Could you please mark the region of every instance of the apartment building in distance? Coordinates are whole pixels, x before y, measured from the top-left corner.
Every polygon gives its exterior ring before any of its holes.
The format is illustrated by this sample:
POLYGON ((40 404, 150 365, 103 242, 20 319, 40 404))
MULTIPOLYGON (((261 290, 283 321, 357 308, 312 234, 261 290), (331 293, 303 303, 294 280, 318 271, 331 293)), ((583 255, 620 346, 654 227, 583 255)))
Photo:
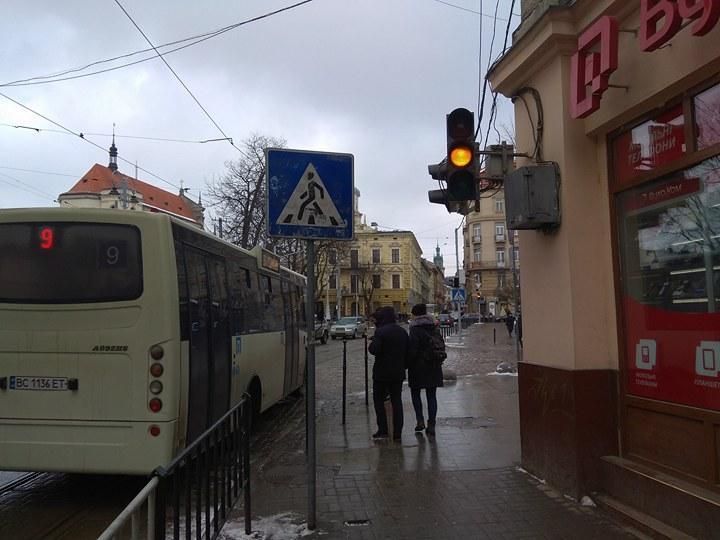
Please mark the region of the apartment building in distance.
POLYGON ((482 316, 504 316, 508 311, 515 312, 515 297, 513 289, 515 285, 519 286, 519 254, 516 231, 507 231, 505 213, 504 192, 500 190, 491 196, 480 200, 480 208, 478 212, 472 212, 467 215, 463 229, 465 284, 467 295, 466 313, 476 313, 482 316), (515 272, 513 272, 513 258, 515 263, 515 272))

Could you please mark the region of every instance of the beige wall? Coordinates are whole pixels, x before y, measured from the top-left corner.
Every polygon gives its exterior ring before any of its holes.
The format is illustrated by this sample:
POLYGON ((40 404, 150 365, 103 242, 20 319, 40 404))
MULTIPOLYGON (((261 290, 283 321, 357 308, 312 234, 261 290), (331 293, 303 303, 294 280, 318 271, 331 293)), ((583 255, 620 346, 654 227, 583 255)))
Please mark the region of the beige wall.
MULTIPOLYGON (((524 315, 525 360, 533 363, 571 369, 618 368, 618 353, 609 203, 606 137, 608 132, 663 104, 691 86, 719 71, 720 24, 705 37, 692 36, 687 26, 670 41, 672 45, 651 53, 641 52, 635 34, 620 32, 620 67, 611 77, 610 84, 629 85, 629 89, 611 88, 603 95, 600 109, 584 120, 573 120, 569 113, 569 89, 570 57, 576 50, 577 35, 602 13, 618 16, 621 29, 636 29, 639 25, 638 2, 579 0, 574 8, 548 12, 535 27, 517 32, 521 37, 490 77, 493 87, 510 98, 522 86, 532 86, 541 93, 545 122, 543 157, 559 163, 561 171, 561 200, 562 226, 553 234, 524 230, 520 233, 523 273, 521 284, 524 315)), ((515 106, 517 151, 529 151, 533 146, 532 129, 523 103, 517 99, 515 106)))

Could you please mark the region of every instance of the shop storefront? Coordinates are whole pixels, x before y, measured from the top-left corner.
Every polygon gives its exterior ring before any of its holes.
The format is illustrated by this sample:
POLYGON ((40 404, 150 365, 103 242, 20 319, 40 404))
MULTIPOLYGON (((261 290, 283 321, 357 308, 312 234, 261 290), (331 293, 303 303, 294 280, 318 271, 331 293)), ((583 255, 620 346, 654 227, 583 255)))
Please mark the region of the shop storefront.
POLYGON ((532 155, 519 164, 529 167, 541 161, 557 162, 560 172, 561 226, 553 231, 521 231, 525 352, 519 380, 523 466, 573 496, 612 490, 621 483, 632 504, 634 494, 645 511, 666 517, 681 529, 703 536, 720 517, 720 75, 720 0, 608 0, 528 1, 523 3, 523 23, 515 34, 512 48, 490 71, 492 87, 515 102, 517 150, 532 155), (643 489, 651 483, 676 486, 705 505, 692 523, 688 506, 669 516, 657 495, 643 489), (613 483, 610 465, 643 473, 613 483))

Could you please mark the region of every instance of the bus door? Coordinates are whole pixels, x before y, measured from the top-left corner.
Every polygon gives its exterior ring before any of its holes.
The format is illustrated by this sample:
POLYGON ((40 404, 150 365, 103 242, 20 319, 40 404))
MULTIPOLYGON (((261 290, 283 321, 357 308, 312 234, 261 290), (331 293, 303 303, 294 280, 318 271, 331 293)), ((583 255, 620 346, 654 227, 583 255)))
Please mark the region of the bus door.
POLYGON ((190 356, 189 379, 188 430, 187 443, 193 442, 208 426, 209 411, 208 402, 210 394, 209 362, 210 356, 210 305, 208 277, 204 254, 185 245, 185 257, 187 273, 189 318, 190 322, 190 356))
POLYGON ((293 315, 294 305, 289 283, 281 279, 281 287, 283 303, 283 315, 285 339, 285 366, 284 389, 283 395, 286 395, 295 389, 295 383, 297 375, 297 327, 295 323, 293 315))
POLYGON ((231 377, 231 347, 229 325, 229 299, 227 285, 227 274, 224 260, 208 256, 207 260, 210 282, 210 342, 211 360, 209 364, 210 371, 211 389, 209 411, 210 409, 210 425, 219 419, 229 408, 231 377))

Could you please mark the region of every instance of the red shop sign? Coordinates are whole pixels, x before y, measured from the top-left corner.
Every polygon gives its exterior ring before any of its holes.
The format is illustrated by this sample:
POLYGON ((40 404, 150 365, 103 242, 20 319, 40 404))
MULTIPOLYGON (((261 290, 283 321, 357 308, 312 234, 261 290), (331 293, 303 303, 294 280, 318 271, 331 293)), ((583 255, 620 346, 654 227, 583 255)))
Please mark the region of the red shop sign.
MULTIPOLYGON (((619 32, 617 18, 610 16, 602 16, 591 25, 578 37, 578 49, 571 59, 571 99, 570 108, 571 116, 576 119, 586 117, 599 109, 601 96, 609 86, 609 77, 617 68, 618 60, 619 32)), ((693 22, 691 29, 693 36, 703 36, 714 28, 720 19, 720 0, 640 0, 640 28, 638 40, 641 51, 650 52, 659 48, 675 36, 683 26, 685 20, 693 22)))
POLYGON ((650 171, 660 166, 673 162, 686 152, 683 108, 680 104, 665 111, 616 137, 613 142, 613 161, 615 176, 619 183, 623 183, 634 178, 644 172, 650 171))

